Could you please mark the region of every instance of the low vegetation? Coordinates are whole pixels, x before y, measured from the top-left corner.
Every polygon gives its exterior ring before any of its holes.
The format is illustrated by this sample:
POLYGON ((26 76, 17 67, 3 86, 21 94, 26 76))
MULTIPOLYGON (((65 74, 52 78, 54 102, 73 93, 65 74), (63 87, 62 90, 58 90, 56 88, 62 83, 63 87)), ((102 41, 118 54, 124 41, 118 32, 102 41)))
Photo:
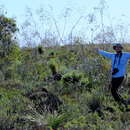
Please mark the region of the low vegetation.
MULTIPOLYGON (((99 55, 95 53, 94 48, 97 47, 112 52, 112 48, 111 44, 104 44, 106 45, 98 44, 82 44, 82 42, 79 42, 73 45, 69 45, 48 47, 40 46, 21 48, 15 40, 13 40, 13 35, 17 30, 15 22, 10 19, 1 16, 0 18, 2 23, 0 24, 1 33, 5 28, 9 30, 2 34, 0 46, 0 93, 0 129, 5 130, 12 130, 16 129, 21 130, 46 130, 44 129, 60 130, 64 129, 77 130, 126 130, 130 129, 130 113, 126 111, 124 106, 117 104, 114 100, 111 95, 109 86, 110 82, 110 61, 99 55), (3 22, 8 24, 3 24, 3 22), (9 24, 10 26, 6 26, 9 24)), ((130 89, 127 84, 121 87, 120 92, 125 99, 129 99, 130 89)), ((129 51, 130 49, 129 44, 124 44, 124 50, 129 51)), ((130 69, 128 66, 128 73, 130 69)))

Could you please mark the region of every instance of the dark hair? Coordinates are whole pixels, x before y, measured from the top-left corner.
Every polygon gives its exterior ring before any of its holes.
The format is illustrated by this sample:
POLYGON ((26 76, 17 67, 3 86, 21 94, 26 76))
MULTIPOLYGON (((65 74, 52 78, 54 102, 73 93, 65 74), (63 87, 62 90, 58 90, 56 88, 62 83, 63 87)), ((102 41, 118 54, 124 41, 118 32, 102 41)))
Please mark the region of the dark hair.
POLYGON ((118 44, 113 45, 113 49, 115 50, 117 46, 121 47, 122 50, 123 48, 123 47, 120 43, 116 43, 118 44))

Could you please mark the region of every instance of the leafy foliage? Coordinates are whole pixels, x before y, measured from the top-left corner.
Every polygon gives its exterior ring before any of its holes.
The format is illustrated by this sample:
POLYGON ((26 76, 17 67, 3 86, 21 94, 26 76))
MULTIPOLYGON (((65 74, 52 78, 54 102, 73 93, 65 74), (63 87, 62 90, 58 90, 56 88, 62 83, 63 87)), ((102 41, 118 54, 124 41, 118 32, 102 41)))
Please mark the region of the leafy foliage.
MULTIPOLYGON (((0 45, 0 58, 1 56, 0 65, 0 129, 31 129, 29 130, 37 129, 73 129, 108 130, 125 130, 130 128, 129 123, 130 121, 129 116, 129 112, 125 112, 124 106, 119 106, 113 99, 111 95, 109 90, 110 72, 110 62, 103 57, 98 55, 93 52, 93 46, 101 48, 103 46, 99 44, 97 45, 84 45, 76 41, 76 44, 72 46, 67 45, 62 46, 45 48, 44 46, 20 48, 12 38, 17 29, 16 25, 14 20, 1 16, 1 23, 0 27, 1 33, 1 41, 4 41, 0 45), (55 95, 57 101, 62 101, 61 105, 55 106, 59 108, 56 108, 53 112, 47 111, 42 110, 47 109, 48 104, 50 111, 55 105, 55 101, 52 95, 55 95), (26 96, 28 93, 32 93, 31 97, 35 97, 35 101, 30 99, 30 97, 26 96), (38 110, 41 109, 40 113, 38 110)), ((124 91, 120 90, 120 91, 125 98, 129 98, 129 88, 126 92, 126 88, 124 91)), ((106 44, 106 50, 109 45, 106 44)))
POLYGON ((8 18, 2 15, 0 17, 0 48, 4 49, 2 50, 4 54, 5 55, 9 55, 10 47, 12 44, 17 43, 12 39, 14 35, 14 34, 18 29, 17 30, 16 24, 14 19, 8 18))

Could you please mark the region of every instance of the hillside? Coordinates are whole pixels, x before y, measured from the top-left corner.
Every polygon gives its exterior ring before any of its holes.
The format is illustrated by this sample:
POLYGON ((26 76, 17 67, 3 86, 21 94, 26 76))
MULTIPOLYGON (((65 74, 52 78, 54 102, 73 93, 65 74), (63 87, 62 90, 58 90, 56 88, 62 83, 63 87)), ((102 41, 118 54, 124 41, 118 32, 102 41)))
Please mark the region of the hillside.
MULTIPOLYGON (((0 108, 0 128, 3 130, 12 129, 33 130, 56 129, 63 130, 61 129, 88 130, 126 130, 130 128, 130 113, 125 111, 125 108, 115 102, 111 95, 109 87, 110 81, 110 61, 103 57, 95 53, 94 48, 96 47, 113 52, 111 45, 80 45, 67 46, 46 48, 40 46, 35 48, 19 48, 18 46, 14 46, 10 55, 6 56, 1 55, 0 66, 0 108)), ((121 87, 120 92, 125 99, 129 99, 130 88, 126 85, 121 87)), ((130 46, 124 43, 124 50, 129 51, 130 46)), ((129 73, 129 66, 128 71, 129 73)))

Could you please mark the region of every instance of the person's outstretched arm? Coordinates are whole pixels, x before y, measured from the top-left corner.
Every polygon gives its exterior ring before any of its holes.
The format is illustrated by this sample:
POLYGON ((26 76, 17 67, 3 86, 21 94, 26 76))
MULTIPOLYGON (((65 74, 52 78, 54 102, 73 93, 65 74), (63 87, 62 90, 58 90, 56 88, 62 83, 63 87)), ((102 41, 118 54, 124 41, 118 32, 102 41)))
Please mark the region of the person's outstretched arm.
POLYGON ((96 47, 96 51, 97 53, 102 55, 110 59, 112 58, 113 53, 111 53, 101 50, 97 48, 96 47))

